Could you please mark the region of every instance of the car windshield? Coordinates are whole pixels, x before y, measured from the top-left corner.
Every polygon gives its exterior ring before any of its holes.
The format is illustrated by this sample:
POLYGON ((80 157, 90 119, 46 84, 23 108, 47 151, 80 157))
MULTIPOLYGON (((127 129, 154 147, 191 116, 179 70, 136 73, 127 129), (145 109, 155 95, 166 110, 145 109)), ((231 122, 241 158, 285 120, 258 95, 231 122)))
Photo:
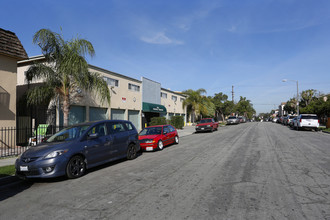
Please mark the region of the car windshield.
POLYGON ((149 128, 144 128, 140 133, 140 135, 157 135, 161 134, 162 130, 162 127, 147 127, 149 128))
POLYGON ((231 116, 227 119, 236 119, 236 116, 231 116))
POLYGON ((79 126, 75 126, 67 128, 64 129, 58 132, 49 138, 46 142, 51 143, 51 142, 55 142, 70 141, 75 140, 82 136, 82 134, 91 126, 89 125, 83 125, 79 126))
POLYGON ((200 123, 208 123, 213 121, 210 119, 203 119, 205 120, 201 120, 200 123))

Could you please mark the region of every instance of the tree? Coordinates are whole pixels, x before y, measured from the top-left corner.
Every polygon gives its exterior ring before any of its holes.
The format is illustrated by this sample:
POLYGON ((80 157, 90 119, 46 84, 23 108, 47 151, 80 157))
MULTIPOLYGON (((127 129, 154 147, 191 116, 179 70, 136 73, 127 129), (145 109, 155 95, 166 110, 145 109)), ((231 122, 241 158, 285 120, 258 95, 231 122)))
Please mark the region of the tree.
MULTIPOLYGON (((220 114, 222 122, 225 118, 225 115, 230 114, 230 110, 229 112, 227 111, 228 107, 228 97, 227 95, 220 92, 221 93, 216 93, 214 97, 213 98, 213 102, 215 106, 216 117, 218 120, 219 116, 220 114)), ((231 102, 230 102, 230 103, 234 104, 231 102)), ((231 107, 233 107, 232 105, 231 107)))
POLYGON ((187 95, 187 98, 183 101, 183 105, 184 107, 187 106, 188 113, 191 115, 191 122, 195 122, 195 118, 197 115, 197 117, 202 113, 206 113, 207 115, 207 110, 203 104, 203 99, 205 99, 205 95, 203 98, 202 94, 206 93, 206 90, 201 88, 202 89, 194 90, 190 89, 183 91, 183 94, 187 95))
POLYGON ((250 103, 251 101, 246 99, 246 97, 242 97, 241 95, 240 100, 236 105, 235 108, 235 112, 239 113, 239 114, 248 118, 251 119, 253 115, 254 114, 256 113, 255 109, 254 109, 252 104, 250 103))
POLYGON ((312 101, 317 99, 316 94, 317 94, 317 90, 311 89, 307 90, 305 90, 301 92, 301 98, 300 105, 301 107, 305 107, 309 105, 312 101))
POLYGON ((208 117, 213 118, 215 115, 215 106, 213 102, 212 101, 212 97, 207 97, 203 96, 202 98, 202 102, 203 110, 201 112, 202 117, 204 118, 208 117))
POLYGON ((88 64, 85 58, 86 54, 92 57, 95 53, 94 49, 91 43, 84 39, 74 38, 69 41, 65 41, 61 35, 46 29, 41 29, 34 35, 33 42, 34 44, 38 44, 41 49, 42 53, 45 57, 46 63, 35 64, 29 68, 26 74, 27 80, 31 81, 35 79, 43 79, 44 82, 41 86, 33 88, 28 91, 28 104, 39 104, 48 100, 58 97, 62 105, 62 108, 64 120, 64 126, 68 125, 70 105, 70 101, 75 95, 77 90, 94 91, 98 92, 101 96, 101 102, 107 101, 110 105, 110 93, 107 84, 99 74, 89 72, 88 68, 88 64))
POLYGON ((284 107, 284 110, 289 113, 297 113, 297 102, 296 98, 292 98, 288 101, 287 101, 284 107))

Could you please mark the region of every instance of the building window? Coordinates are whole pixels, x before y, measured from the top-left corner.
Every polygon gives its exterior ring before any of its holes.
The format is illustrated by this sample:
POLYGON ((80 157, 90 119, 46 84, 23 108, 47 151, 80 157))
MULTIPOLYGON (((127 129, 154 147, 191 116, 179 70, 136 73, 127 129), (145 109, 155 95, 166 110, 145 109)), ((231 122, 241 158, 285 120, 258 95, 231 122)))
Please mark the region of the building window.
POLYGON ((183 102, 185 99, 184 98, 180 98, 180 102, 183 102))
POLYGON ((118 80, 107 77, 103 77, 103 78, 107 83, 109 86, 113 86, 118 87, 119 85, 119 81, 118 80))
POLYGON ((162 92, 161 93, 161 98, 167 99, 167 94, 162 92))
POLYGON ((172 95, 172 99, 175 103, 177 100, 177 96, 172 95))
POLYGON ((128 89, 132 91, 136 91, 139 92, 140 90, 140 86, 129 83, 128 84, 128 89))

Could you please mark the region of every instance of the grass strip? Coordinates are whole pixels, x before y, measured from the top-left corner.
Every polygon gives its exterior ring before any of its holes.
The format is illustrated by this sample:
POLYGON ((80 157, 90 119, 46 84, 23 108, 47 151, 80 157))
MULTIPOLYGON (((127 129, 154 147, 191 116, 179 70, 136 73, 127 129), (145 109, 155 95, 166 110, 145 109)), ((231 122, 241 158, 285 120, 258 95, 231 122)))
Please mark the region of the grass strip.
POLYGON ((10 176, 15 174, 15 165, 10 165, 6 166, 0 167, 0 178, 3 177, 10 176))

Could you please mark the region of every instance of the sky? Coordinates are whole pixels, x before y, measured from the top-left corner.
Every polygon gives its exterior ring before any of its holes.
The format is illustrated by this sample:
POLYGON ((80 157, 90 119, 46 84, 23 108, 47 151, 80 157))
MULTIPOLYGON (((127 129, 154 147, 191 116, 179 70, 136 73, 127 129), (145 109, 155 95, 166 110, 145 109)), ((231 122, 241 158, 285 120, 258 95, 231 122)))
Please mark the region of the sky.
POLYGON ((279 104, 296 96, 298 80, 299 92, 312 88, 326 94, 330 92, 330 0, 324 0, 165 0, 99 0, 95 1, 75 0, 35 0, 31 1, 21 0, 0 0, 0 28, 14 32, 22 43, 29 57, 42 54, 40 48, 32 42, 33 36, 37 31, 43 28, 62 34, 65 41, 77 37, 91 41, 95 50, 95 56, 87 59, 90 64, 140 80, 145 77, 160 83, 162 87, 173 91, 196 90, 202 88, 207 91, 207 97, 222 92, 232 100, 232 85, 234 89, 234 101, 238 102, 241 96, 250 100, 257 113, 267 113, 277 108, 279 104), (288 78, 286 82, 281 81, 288 78))

